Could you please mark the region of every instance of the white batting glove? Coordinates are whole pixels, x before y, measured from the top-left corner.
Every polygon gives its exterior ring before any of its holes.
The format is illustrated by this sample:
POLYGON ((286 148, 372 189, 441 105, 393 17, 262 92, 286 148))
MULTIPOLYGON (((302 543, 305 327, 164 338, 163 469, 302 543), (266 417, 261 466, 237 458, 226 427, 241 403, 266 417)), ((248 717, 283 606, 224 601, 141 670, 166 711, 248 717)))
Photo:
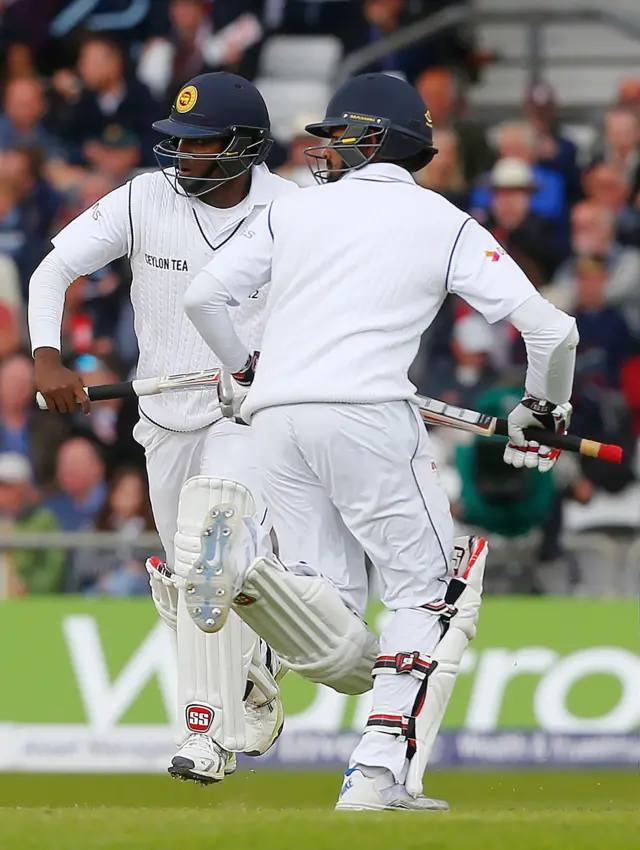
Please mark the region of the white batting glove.
POLYGON ((222 368, 217 388, 221 411, 224 417, 233 420, 239 416, 241 406, 250 388, 241 386, 232 378, 231 374, 222 368))
POLYGON ((254 352, 248 359, 244 369, 238 373, 231 373, 222 368, 217 386, 218 397, 223 417, 234 420, 240 416, 240 409, 249 391, 255 375, 255 369, 259 356, 259 352, 254 352))
POLYGON ((565 433, 570 422, 572 407, 568 402, 557 406, 547 401, 536 399, 527 394, 508 416, 509 441, 505 449, 503 458, 504 462, 517 468, 537 468, 541 472, 547 472, 554 466, 561 453, 560 449, 551 448, 534 441, 526 441, 523 432, 525 428, 538 427, 560 433, 565 433))

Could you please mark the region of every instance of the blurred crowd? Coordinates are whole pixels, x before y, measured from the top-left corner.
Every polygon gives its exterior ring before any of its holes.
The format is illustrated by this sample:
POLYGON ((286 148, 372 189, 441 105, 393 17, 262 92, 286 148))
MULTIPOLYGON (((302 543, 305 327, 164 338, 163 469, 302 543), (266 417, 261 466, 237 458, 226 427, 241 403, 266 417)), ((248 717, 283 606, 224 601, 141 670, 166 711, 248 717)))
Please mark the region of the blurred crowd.
MULTIPOLYGON (((0 531, 107 530, 121 532, 122 546, 117 550, 18 552, 11 555, 11 593, 78 592, 121 595, 147 591, 142 555, 134 543, 140 531, 153 529, 141 450, 130 436, 137 417, 135 403, 115 401, 96 405, 90 417, 62 418, 36 410, 33 403, 33 373, 25 322, 29 277, 49 249, 51 235, 137 171, 154 167, 152 121, 166 114, 181 82, 203 71, 225 69, 255 78, 263 45, 274 34, 333 35, 340 39, 345 55, 387 36, 408 23, 447 6, 447 0, 117 0, 0 0, 0 531)), ((508 537, 542 529, 541 557, 555 558, 560 550, 561 506, 569 498, 586 504, 596 492, 620 493, 634 481, 634 455, 640 432, 640 80, 628 80, 615 92, 605 113, 588 118, 599 130, 594 144, 580 147, 562 130, 552 89, 542 82, 528 90, 521 112, 498 126, 486 126, 469 118, 465 95, 486 60, 474 50, 469 32, 453 28, 437 38, 387 56, 371 68, 403 75, 417 86, 432 113, 438 156, 417 178, 420 184, 441 194, 486 225, 547 298, 576 317, 581 338, 574 393, 574 430, 589 438, 622 444, 628 451, 621 468, 567 458, 555 477, 513 472, 499 462, 502 446, 491 441, 451 442, 446 433, 442 440, 445 460, 458 474, 452 505, 459 521, 508 537)), ((450 297, 423 343, 411 373, 419 391, 455 404, 505 416, 522 386, 525 354, 518 336, 506 322, 491 328, 462 302, 450 297)), ((118 262, 72 284, 68 292, 63 329, 63 354, 87 385, 118 381, 130 375, 137 359, 126 262, 118 262)), ((277 139, 269 165, 304 187, 312 182, 304 157, 306 115, 300 115, 287 139, 277 139)))

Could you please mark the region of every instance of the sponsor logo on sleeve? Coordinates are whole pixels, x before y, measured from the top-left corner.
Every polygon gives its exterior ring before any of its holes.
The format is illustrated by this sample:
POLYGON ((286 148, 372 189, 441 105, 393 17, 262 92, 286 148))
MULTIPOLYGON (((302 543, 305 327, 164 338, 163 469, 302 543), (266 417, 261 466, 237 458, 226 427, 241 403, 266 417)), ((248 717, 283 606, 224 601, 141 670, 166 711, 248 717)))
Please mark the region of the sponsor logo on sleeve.
POLYGON ((484 253, 486 258, 490 260, 490 262, 494 263, 500 260, 501 256, 505 255, 505 250, 501 247, 491 250, 485 250, 484 253))

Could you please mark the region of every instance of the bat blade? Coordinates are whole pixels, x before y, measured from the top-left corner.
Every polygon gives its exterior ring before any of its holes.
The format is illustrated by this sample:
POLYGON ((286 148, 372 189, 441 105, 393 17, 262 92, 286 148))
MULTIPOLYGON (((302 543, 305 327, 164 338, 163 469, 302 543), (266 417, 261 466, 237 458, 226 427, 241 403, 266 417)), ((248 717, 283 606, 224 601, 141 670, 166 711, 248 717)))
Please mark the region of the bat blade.
POLYGON ((421 415, 426 424, 440 424, 481 435, 490 436, 495 432, 495 419, 485 414, 448 404, 442 401, 421 396, 417 396, 421 415))

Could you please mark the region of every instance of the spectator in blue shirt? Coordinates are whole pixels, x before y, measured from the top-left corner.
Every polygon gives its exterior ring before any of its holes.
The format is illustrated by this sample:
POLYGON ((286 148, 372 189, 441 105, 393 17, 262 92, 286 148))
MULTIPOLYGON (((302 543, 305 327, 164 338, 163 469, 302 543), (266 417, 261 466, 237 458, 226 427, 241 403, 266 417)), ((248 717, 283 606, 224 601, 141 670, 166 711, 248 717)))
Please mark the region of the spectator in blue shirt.
POLYGON ((69 439, 60 446, 57 457, 56 471, 57 491, 42 503, 55 514, 63 530, 76 531, 90 528, 93 520, 104 504, 107 492, 105 477, 105 465, 93 442, 85 437, 77 436, 69 439))
POLYGON ((58 416, 36 409, 34 401, 34 370, 32 358, 20 352, 6 357, 0 365, 0 453, 7 452, 25 456, 32 466, 34 483, 45 486, 53 479, 55 455, 58 446, 69 434, 69 421, 67 417, 58 416))
POLYGON ((48 109, 42 85, 37 79, 23 78, 10 80, 6 88, 4 102, 4 111, 0 119, 0 150, 25 146, 34 146, 42 149, 46 159, 65 159, 61 143, 43 126, 43 119, 48 109))
POLYGON ((580 170, 578 166, 578 151, 576 145, 562 134, 557 120, 555 96, 552 87, 546 83, 541 82, 532 86, 527 93, 524 106, 524 114, 534 127, 538 134, 537 163, 557 173, 564 179, 567 203, 573 203, 581 197, 580 170))
POLYGON ((16 211, 16 226, 21 232, 20 244, 12 255, 18 265, 23 292, 26 301, 29 279, 46 254, 51 250, 50 239, 54 232, 56 220, 61 207, 62 199, 44 174, 43 152, 41 148, 30 146, 11 149, 3 156, 2 171, 17 192, 16 211))
POLYGON ((31 457, 29 435, 29 414, 32 407, 35 392, 32 361, 27 356, 20 354, 5 359, 0 368, 0 451, 31 457))
POLYGON ((624 317, 617 307, 607 304, 606 298, 608 277, 606 261, 602 258, 594 257, 585 257, 578 260, 576 266, 577 301, 574 313, 580 337, 580 343, 578 355, 578 370, 584 379, 585 375, 600 386, 607 388, 618 388, 622 367, 632 352, 632 342, 630 333, 624 317))
MULTIPOLYGON (((559 253, 566 254, 568 250, 568 210, 564 178, 556 171, 537 162, 537 134, 533 126, 527 122, 506 122, 498 130, 497 143, 499 158, 513 158, 528 162, 531 166, 534 180, 537 187, 531 198, 531 212, 556 224, 556 249, 559 253)), ((470 209, 475 217, 484 222, 492 201, 492 192, 488 185, 489 175, 485 176, 471 194, 470 209)))
POLYGON ((22 213, 19 203, 20 193, 14 182, 2 174, 0 178, 0 253, 12 259, 17 265, 23 290, 26 285, 25 269, 22 262, 27 240, 22 213))

